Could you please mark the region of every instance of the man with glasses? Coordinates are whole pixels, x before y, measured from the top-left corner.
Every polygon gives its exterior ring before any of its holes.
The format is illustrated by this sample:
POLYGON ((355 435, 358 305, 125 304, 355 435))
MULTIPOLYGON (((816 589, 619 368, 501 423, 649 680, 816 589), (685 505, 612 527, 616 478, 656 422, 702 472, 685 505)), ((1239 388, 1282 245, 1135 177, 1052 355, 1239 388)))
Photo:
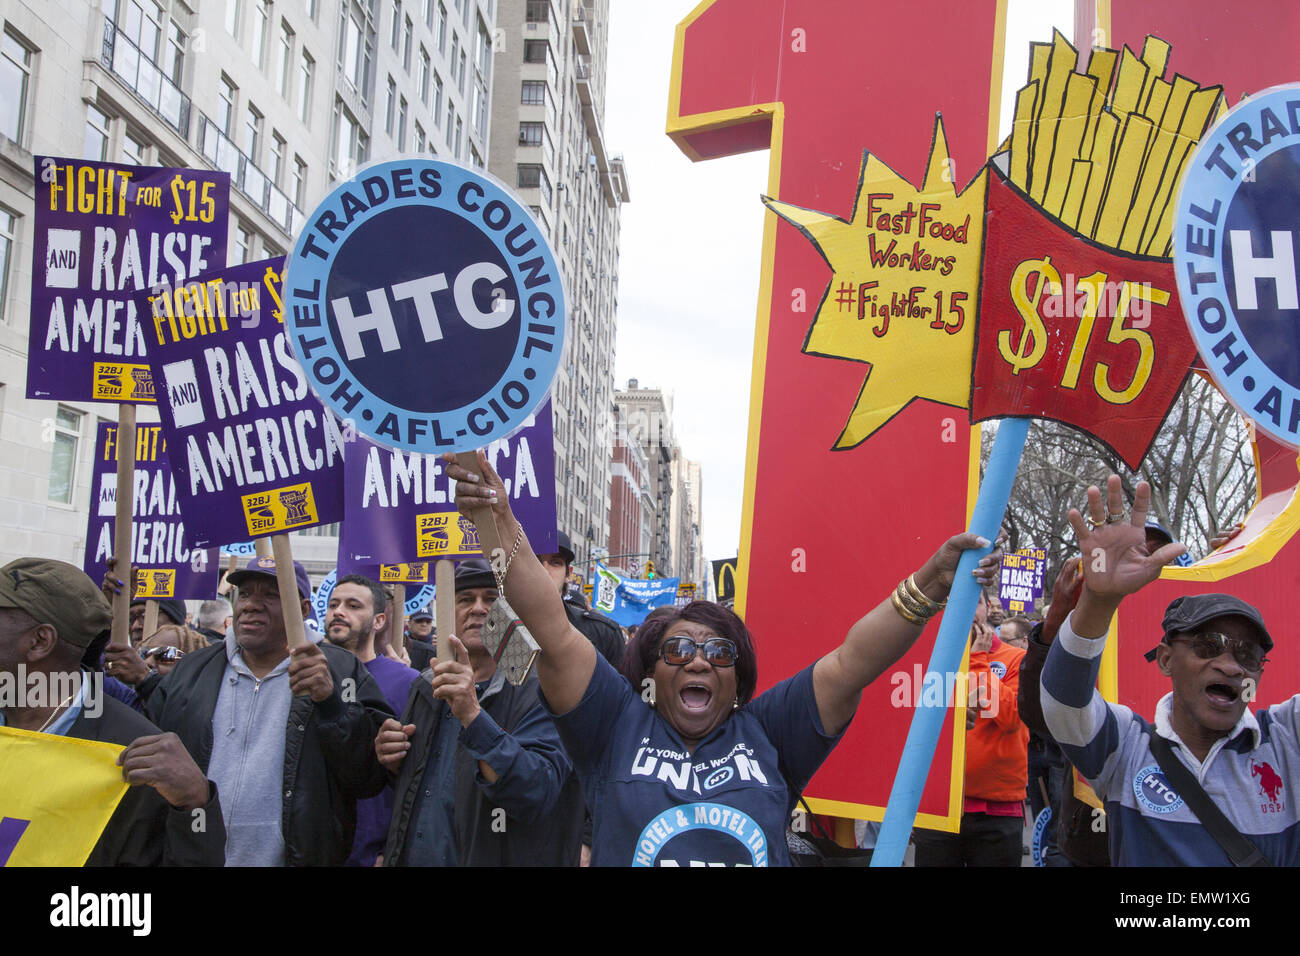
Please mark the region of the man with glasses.
POLYGON ((461 561, 456 570, 455 634, 438 638, 450 641, 456 659, 432 664, 414 684, 402 723, 386 720, 374 744, 379 760, 395 778, 395 806, 384 855, 384 865, 421 866, 578 865, 584 810, 578 784, 552 721, 540 703, 535 675, 517 687, 508 682, 483 644, 482 630, 499 590, 491 568, 483 559, 461 561))
POLYGON ((1300 766, 1300 696, 1252 714, 1250 708, 1274 643, 1257 608, 1226 593, 1176 598, 1162 618, 1162 642, 1147 655, 1172 682, 1172 690, 1157 703, 1154 723, 1148 723, 1124 706, 1107 703, 1094 688, 1109 623, 1123 598, 1145 586, 1185 549, 1175 542, 1150 551, 1143 534, 1151 491, 1144 481, 1138 485, 1131 515, 1124 515, 1119 479, 1112 475, 1104 504, 1099 489, 1089 488, 1087 522, 1076 509, 1069 513, 1080 543, 1084 581, 1078 604, 1060 629, 1044 667, 1041 684, 1043 717, 1066 755, 1104 800, 1113 865, 1300 865, 1300 824, 1295 796, 1288 792, 1300 766), (1212 807, 1194 811, 1197 783, 1225 820, 1217 820, 1212 807), (1172 759, 1190 771, 1186 785, 1172 783, 1167 767, 1182 777, 1172 759))

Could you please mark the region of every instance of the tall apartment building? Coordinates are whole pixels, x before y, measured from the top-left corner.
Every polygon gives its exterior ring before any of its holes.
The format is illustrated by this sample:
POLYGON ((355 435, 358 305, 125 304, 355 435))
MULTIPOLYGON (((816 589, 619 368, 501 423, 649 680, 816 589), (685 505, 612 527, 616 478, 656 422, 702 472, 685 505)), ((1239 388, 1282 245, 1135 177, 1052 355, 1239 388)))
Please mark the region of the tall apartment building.
POLYGON ((677 454, 677 445, 671 428, 672 398, 658 388, 640 387, 638 380, 630 379, 625 390, 615 391, 614 398, 618 411, 618 419, 629 443, 639 445, 647 462, 646 480, 649 486, 649 500, 653 503, 654 513, 648 543, 643 537, 641 550, 650 553, 660 576, 671 577, 677 573, 675 561, 678 556, 672 528, 673 483, 672 464, 677 454))
POLYGON ((670 532, 673 544, 674 563, 670 573, 680 577, 682 584, 692 583, 696 585, 698 597, 702 597, 709 575, 702 570, 704 562, 701 536, 700 497, 701 470, 699 463, 686 459, 679 448, 675 448, 670 468, 672 491, 670 510, 670 532))
MULTIPOLYGON (((427 153, 484 166, 489 142, 497 0, 33 0, 9 0, 1 7, 0 88, 0 510, 7 518, 0 561, 34 553, 80 563, 89 499, 90 458, 97 417, 116 417, 111 405, 26 400, 25 383, 32 254, 33 154, 45 154, 141 164, 224 169, 232 174, 229 261, 248 261, 287 252, 297 225, 335 179, 349 175, 361 164, 401 153, 427 153)), ((296 550, 316 572, 333 567, 336 540, 326 533, 300 536, 296 550)))
POLYGON ((622 158, 609 156, 603 132, 609 0, 514 0, 498 6, 489 169, 528 202, 555 250, 566 285, 568 308, 565 352, 553 390, 558 525, 570 535, 578 564, 587 562, 592 548, 609 546, 614 351, 617 320, 620 206, 631 198, 622 158))
POLYGON ((640 442, 634 440, 621 416, 621 410, 616 403, 614 414, 614 441, 612 454, 610 494, 610 529, 608 565, 638 577, 643 574, 653 540, 655 517, 655 505, 650 486, 649 463, 640 442))

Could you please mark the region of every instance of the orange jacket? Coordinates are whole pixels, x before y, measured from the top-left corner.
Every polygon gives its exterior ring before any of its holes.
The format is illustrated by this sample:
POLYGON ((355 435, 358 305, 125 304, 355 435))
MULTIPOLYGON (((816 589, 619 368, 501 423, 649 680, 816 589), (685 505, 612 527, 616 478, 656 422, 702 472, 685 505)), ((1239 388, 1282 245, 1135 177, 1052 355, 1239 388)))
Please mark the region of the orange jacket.
POLYGON ((980 688, 980 698, 987 699, 989 706, 977 711, 975 726, 966 733, 965 797, 994 801, 1022 801, 1025 797, 1027 782, 1027 752, 1029 731, 1019 717, 1017 703, 1020 663, 1027 652, 995 639, 989 652, 970 653, 969 670, 974 686, 980 688), (995 715, 979 716, 996 710, 995 715))

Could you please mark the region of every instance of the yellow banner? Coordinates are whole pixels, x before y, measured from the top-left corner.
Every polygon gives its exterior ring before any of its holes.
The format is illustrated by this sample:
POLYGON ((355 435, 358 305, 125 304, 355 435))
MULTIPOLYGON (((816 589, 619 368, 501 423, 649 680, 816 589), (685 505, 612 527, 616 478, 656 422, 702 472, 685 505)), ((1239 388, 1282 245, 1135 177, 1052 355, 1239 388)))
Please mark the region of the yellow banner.
POLYGON ((467 519, 453 511, 448 512, 420 514, 416 516, 418 557, 426 558, 477 557, 482 553, 476 529, 467 519))
POLYGON ((112 401, 155 401, 153 386, 149 364, 96 363, 94 367, 93 392, 95 400, 112 401))
POLYGON ((300 526, 314 525, 319 520, 310 482, 241 496, 247 525, 250 534, 259 536, 288 530, 300 526))
POLYGON ((0 866, 83 866, 127 788, 116 762, 123 746, 0 727, 0 854, 0 866))

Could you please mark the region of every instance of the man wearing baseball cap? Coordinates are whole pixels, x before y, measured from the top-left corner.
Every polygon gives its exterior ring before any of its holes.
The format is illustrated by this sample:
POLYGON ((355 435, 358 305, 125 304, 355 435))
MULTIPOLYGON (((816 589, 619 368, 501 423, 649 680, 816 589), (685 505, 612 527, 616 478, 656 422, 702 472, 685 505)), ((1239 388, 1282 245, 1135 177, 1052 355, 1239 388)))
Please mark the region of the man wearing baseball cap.
POLYGON ((102 676, 80 668, 88 646, 102 640, 112 623, 112 610, 106 598, 82 570, 61 561, 25 557, 0 568, 0 672, 18 677, 18 685, 58 688, 58 699, 31 700, 28 694, 17 705, 0 708, 0 725, 42 733, 127 745, 118 760, 130 788, 122 799, 87 860, 87 865, 222 865, 226 839, 216 787, 208 781, 176 734, 164 733, 138 713, 103 692, 102 676), (39 684, 22 679, 39 673, 45 677, 39 684))
MULTIPOLYGON (((354 654, 320 641, 320 634, 305 628, 298 645, 290 651, 274 559, 260 556, 228 577, 238 590, 233 607, 233 629, 224 642, 185 655, 149 698, 146 713, 162 727, 176 732, 223 793, 226 814, 227 866, 342 865, 353 843, 356 800, 378 794, 386 779, 371 746, 381 722, 392 713, 374 679, 354 654)), ((294 561, 296 596, 308 616, 311 584, 303 567, 294 561)))
POLYGON ((518 686, 509 683, 482 641, 482 629, 498 593, 497 581, 485 559, 468 559, 456 566, 456 633, 438 637, 451 643, 456 659, 432 664, 413 685, 403 722, 388 720, 375 741, 376 753, 395 779, 395 804, 383 860, 388 866, 515 865, 576 865, 579 860, 583 798, 554 724, 541 704, 535 674, 518 686))
POLYGON ((418 671, 430 666, 436 654, 436 648, 433 642, 433 615, 427 607, 416 612, 410 616, 406 646, 412 667, 418 671))
POLYGON ((1094 688, 1110 622, 1123 598, 1155 579, 1186 548, 1174 542, 1149 551, 1144 532, 1151 488, 1139 482, 1130 516, 1125 514, 1119 478, 1111 475, 1105 501, 1096 486, 1088 490, 1088 520, 1075 509, 1068 516, 1079 538, 1084 581, 1078 604, 1062 626, 1045 663, 1041 683, 1042 716, 1067 757, 1089 781, 1104 803, 1113 865, 1300 865, 1300 820, 1295 796, 1288 793, 1300 763, 1300 696, 1252 714, 1250 708, 1274 642, 1257 608, 1226 593, 1176 598, 1163 616, 1161 642, 1147 655, 1171 681, 1172 690, 1158 702, 1153 724, 1123 706, 1107 703, 1094 688))

